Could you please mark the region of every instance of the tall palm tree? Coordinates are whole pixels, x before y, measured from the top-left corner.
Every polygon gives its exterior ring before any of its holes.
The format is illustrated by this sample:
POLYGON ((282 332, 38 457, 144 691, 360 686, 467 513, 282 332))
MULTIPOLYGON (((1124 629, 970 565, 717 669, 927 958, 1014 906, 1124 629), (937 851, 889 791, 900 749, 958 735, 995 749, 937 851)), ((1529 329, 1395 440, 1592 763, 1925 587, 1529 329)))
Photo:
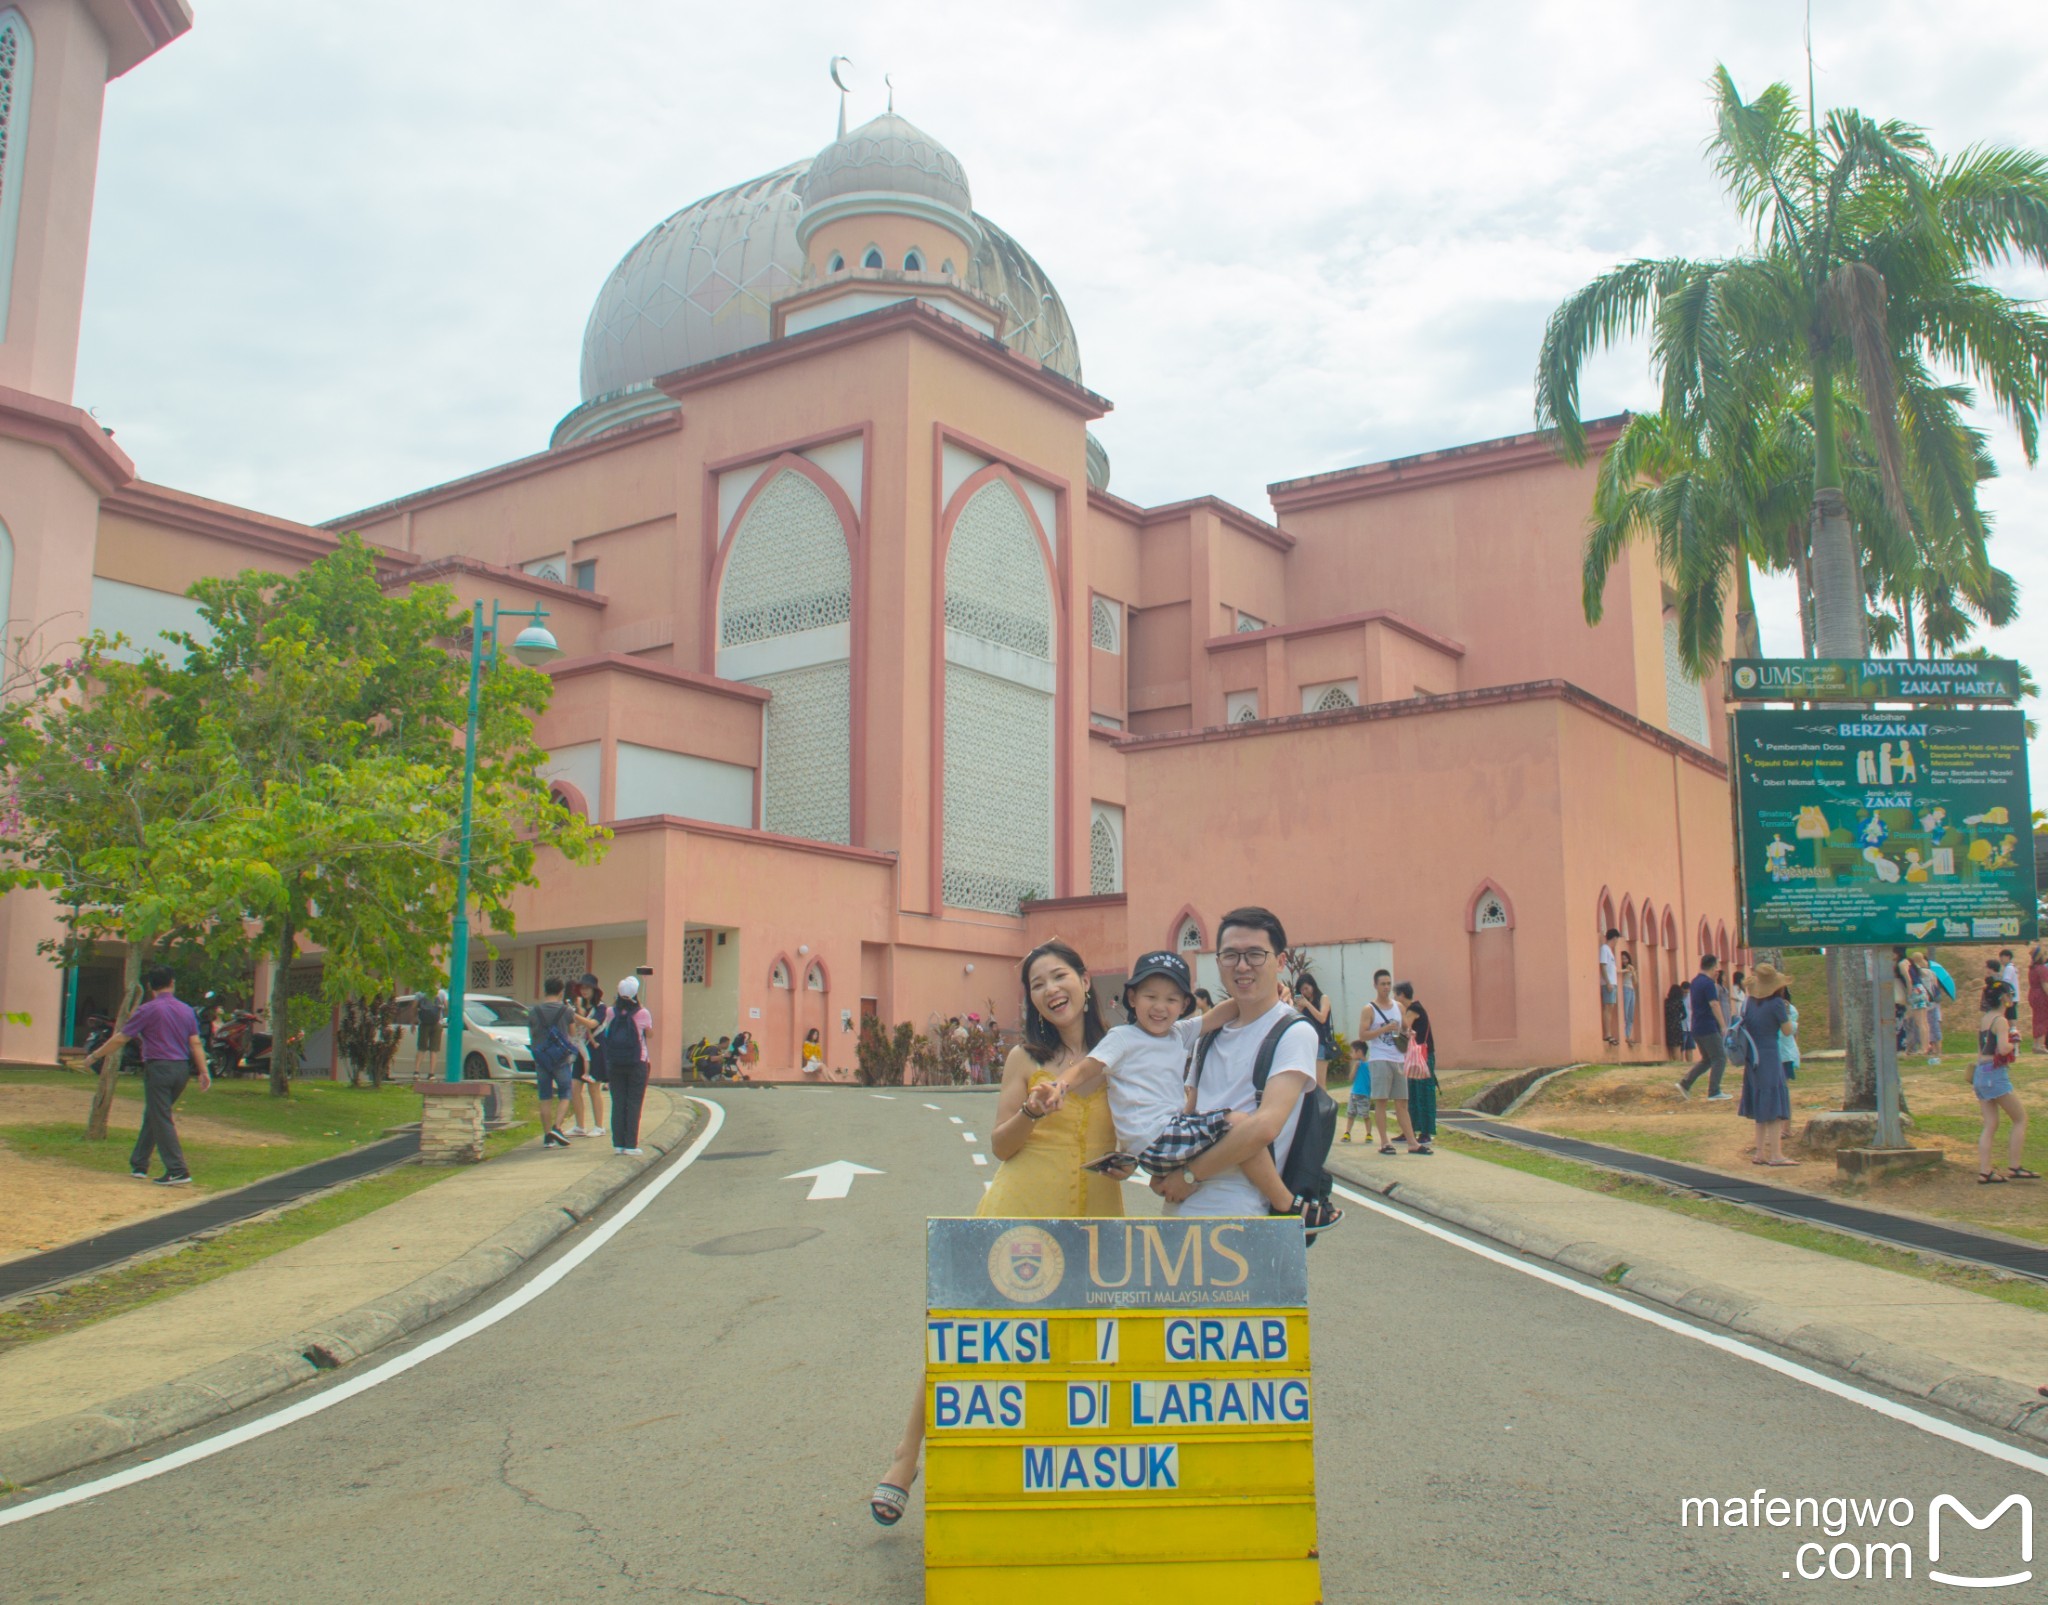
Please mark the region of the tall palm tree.
MULTIPOLYGON (((2048 400, 2048 318, 1978 276, 2013 259, 2048 268, 2048 160, 2035 153, 1981 146, 1944 159, 1918 127, 1837 108, 1822 123, 1781 83, 1746 102, 1724 65, 1711 78, 1717 123, 1709 153, 1753 236, 1747 253, 1717 260, 1638 260, 1613 269, 1567 299, 1550 318, 1536 368, 1536 415, 1571 461, 1583 461, 1586 445, 1579 404, 1582 368, 1598 348, 1648 334, 1662 390, 1660 411, 1715 447, 1758 438, 1766 372, 1807 391, 1813 433, 1810 542, 1816 645, 1821 657, 1861 657, 1867 651, 1865 589, 1844 481, 1845 403, 1862 402, 1883 505, 1900 529, 1909 530, 1907 437, 1918 417, 1941 410, 1937 369, 1965 375, 2011 421, 2030 465, 2037 459, 2042 411, 2048 400)), ((1852 1022, 1845 1101, 1851 1109, 1874 1106, 1875 1054, 1869 987, 1851 969, 1842 986, 1852 1022)))
MULTIPOLYGON (((1808 392, 1813 431, 1811 512, 1817 645, 1822 656, 1861 657, 1866 647, 1861 566, 1844 491, 1845 402, 1862 404, 1884 501, 1899 525, 1910 529, 1908 435, 1955 410, 1955 391, 1936 380, 1937 367, 1963 371, 2013 423, 2029 464, 2037 459, 2042 412, 2048 401, 2048 317, 1974 276, 2013 257, 2048 268, 2048 160, 2034 153, 1978 147, 1944 160, 1915 126, 1839 108, 1818 128, 1803 124, 1790 89, 1777 83, 1747 103, 1723 66, 1712 80, 1718 122, 1710 153, 1755 237, 1752 252, 1718 260, 1638 260, 1604 274, 1565 301, 1549 321, 1538 360, 1536 414, 1569 459, 1582 462, 1587 448, 1578 402, 1583 365, 1600 347, 1648 333, 1662 389, 1661 412, 1714 444, 1755 441, 1766 423, 1755 410, 1773 403, 1767 373, 1808 392)), ((1956 498, 1974 487, 1949 480, 1956 498)))

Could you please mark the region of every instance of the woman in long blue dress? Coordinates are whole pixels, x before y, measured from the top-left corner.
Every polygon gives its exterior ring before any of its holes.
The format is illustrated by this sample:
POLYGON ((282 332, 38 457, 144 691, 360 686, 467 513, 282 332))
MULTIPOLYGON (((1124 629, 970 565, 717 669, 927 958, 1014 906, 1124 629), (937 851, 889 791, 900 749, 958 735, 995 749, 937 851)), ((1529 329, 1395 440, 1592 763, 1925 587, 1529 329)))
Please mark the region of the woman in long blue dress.
POLYGON ((1747 979, 1747 1001, 1738 1027, 1753 1045, 1744 1072, 1738 1116, 1756 1122, 1756 1146, 1753 1163, 1771 1167, 1795 1166, 1801 1162, 1784 1156, 1781 1143, 1792 1118, 1788 1080, 1780 1052, 1780 1033, 1789 1019, 1790 1007, 1785 998, 1786 977, 1768 963, 1754 966, 1747 979))

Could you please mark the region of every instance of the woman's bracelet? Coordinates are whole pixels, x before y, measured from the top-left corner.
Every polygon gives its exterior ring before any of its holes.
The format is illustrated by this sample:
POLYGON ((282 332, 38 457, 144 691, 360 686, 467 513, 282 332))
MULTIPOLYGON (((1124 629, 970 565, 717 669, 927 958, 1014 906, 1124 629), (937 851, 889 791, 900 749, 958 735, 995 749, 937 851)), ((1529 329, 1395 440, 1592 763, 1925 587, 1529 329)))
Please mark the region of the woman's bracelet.
POLYGON ((1028 1120, 1034 1123, 1044 1118, 1043 1114, 1032 1110, 1029 1104, 1021 1106, 1019 1112, 1028 1120))

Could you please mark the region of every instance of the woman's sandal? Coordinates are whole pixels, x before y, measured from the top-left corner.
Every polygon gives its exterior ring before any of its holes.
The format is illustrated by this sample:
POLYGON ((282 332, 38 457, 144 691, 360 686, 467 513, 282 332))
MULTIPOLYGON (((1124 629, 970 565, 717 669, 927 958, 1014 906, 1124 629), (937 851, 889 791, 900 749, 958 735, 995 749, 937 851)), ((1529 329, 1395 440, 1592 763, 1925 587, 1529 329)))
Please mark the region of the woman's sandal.
POLYGON ((2034 1180, 2041 1179, 2040 1174, 2023 1167, 2008 1167, 2007 1174, 2007 1180, 2034 1180))
MULTIPOLYGON (((884 1481, 877 1484, 870 1501, 871 1514, 876 1522, 885 1527, 893 1527, 902 1519, 909 1501, 909 1488, 884 1481)), ((909 1481, 914 1485, 917 1476, 914 1471, 909 1481)))
POLYGON ((1410 1155, 1433 1155, 1433 1148, 1428 1141, 1422 1141, 1409 1149, 1410 1155))
POLYGON ((1395 1155, 1398 1151, 1392 1143, 1389 1143, 1379 1149, 1379 1153, 1383 1155, 1395 1155))
POLYGON ((1979 1184, 2002 1184, 2006 1182, 2007 1177, 2000 1175, 1994 1170, 1979 1172, 1979 1184))

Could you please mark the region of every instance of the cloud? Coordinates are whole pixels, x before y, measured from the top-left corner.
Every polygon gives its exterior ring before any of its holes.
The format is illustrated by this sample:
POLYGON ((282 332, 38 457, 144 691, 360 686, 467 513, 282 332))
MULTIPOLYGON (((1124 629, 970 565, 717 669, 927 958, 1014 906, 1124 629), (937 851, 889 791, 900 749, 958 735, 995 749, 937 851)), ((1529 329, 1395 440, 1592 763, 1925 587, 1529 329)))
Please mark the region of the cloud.
MULTIPOLYGON (((880 110, 886 69, 901 109, 962 157, 980 208, 1018 236, 1059 283, 1078 328, 1088 382, 1118 406, 1100 427, 1121 493, 1146 502, 1213 492, 1260 512, 1268 481, 1529 428, 1534 347, 1557 299, 1625 257, 1734 250, 1741 232, 1703 161, 1707 73, 1724 59, 1746 89, 1803 77, 1800 9, 1772 0, 1683 8, 1594 0, 1412 4, 1248 0, 953 8, 881 0, 859 9, 785 0, 769 25, 709 4, 423 6, 367 0, 346 9, 205 0, 193 33, 110 89, 78 389, 152 478, 296 518, 321 519, 537 450, 575 402, 582 322, 612 265, 651 224, 694 198, 819 148, 838 111, 823 65, 835 51, 852 56, 856 119, 880 110)), ((1922 121, 1947 151, 1985 140, 2048 149, 2048 70, 2033 0, 1984 0, 1965 27, 1911 0, 1817 0, 1815 26, 1822 100, 1922 121)), ((2048 596, 2047 494, 1999 423, 1998 557, 2034 596, 2048 596)), ((1639 352, 1597 361, 1584 394, 1589 414, 1653 401, 1639 352)), ((2045 654, 2012 630, 1994 644, 2045 654)))

